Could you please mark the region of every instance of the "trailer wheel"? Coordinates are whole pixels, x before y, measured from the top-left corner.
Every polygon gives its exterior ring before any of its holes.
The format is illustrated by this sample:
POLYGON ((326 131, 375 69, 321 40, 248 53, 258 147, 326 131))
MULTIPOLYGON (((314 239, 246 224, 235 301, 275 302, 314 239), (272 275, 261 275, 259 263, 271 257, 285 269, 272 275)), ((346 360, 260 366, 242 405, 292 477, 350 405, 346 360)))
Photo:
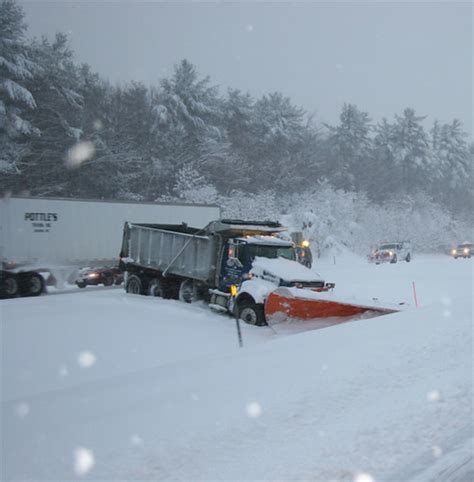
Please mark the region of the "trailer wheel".
POLYGON ((138 294, 136 295, 142 294, 142 282, 140 278, 136 275, 129 275, 127 281, 126 286, 125 288, 127 293, 134 294, 138 294))
POLYGON ((19 290, 19 286, 17 278, 14 274, 8 273, 0 273, 0 298, 13 298, 18 294, 19 290))
POLYGON ((44 291, 45 285, 45 280, 40 274, 35 272, 20 274, 20 291, 21 295, 26 296, 39 296, 44 291))
POLYGON ((260 326, 266 325, 265 317, 264 312, 264 308, 262 304, 256 304, 249 300, 245 300, 238 304, 238 313, 239 319, 241 319, 246 323, 253 325, 260 326))

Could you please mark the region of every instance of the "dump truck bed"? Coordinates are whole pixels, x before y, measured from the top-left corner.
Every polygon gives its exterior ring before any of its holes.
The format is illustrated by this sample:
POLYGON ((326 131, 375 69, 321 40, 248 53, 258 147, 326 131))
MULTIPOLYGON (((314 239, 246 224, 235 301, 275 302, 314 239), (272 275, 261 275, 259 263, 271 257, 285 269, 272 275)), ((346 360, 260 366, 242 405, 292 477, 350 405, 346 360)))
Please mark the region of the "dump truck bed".
POLYGON ((156 270, 166 275, 174 275, 210 283, 215 279, 219 237, 204 235, 202 230, 191 228, 184 225, 167 225, 126 223, 121 256, 127 259, 127 263, 142 267, 156 270))

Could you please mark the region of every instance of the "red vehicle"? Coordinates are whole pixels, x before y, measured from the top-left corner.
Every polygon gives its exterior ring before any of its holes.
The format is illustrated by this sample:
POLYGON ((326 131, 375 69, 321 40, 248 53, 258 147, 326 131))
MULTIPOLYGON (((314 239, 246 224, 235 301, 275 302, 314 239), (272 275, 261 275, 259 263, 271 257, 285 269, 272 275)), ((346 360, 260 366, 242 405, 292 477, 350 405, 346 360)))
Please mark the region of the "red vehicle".
POLYGON ((84 288, 89 285, 94 286, 102 284, 105 286, 119 285, 124 281, 123 273, 116 267, 109 268, 103 267, 101 268, 94 268, 96 269, 88 268, 83 270, 75 282, 79 288, 84 288))

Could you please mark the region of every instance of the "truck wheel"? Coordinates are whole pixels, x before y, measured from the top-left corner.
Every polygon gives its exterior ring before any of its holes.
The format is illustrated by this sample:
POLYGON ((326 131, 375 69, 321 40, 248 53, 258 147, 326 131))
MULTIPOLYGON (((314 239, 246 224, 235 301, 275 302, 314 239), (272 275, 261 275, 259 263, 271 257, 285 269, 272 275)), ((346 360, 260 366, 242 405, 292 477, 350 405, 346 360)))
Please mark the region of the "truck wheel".
POLYGON ((17 278, 14 274, 8 273, 0 273, 0 298, 13 298, 18 294, 19 290, 19 286, 17 278))
POLYGON ((168 294, 168 290, 166 290, 164 285, 162 281, 160 279, 156 278, 150 281, 148 289, 148 295, 156 297, 169 298, 168 294))
POLYGON ((136 295, 142 294, 142 282, 140 278, 136 275, 129 275, 127 281, 126 286, 125 288, 127 293, 134 294, 138 294, 136 295))
POLYGON ((187 303, 191 303, 195 301, 196 301, 196 293, 195 293, 193 280, 189 279, 185 279, 185 280, 181 282, 179 289, 179 300, 184 302, 187 303))
POLYGON ((238 313, 239 319, 241 319, 246 323, 253 325, 260 326, 266 325, 263 305, 254 303, 249 300, 245 300, 238 304, 238 313))
POLYGON ((391 261, 389 262, 392 264, 398 263, 397 262, 397 255, 394 255, 391 261))
POLYGON ((26 296, 39 296, 44 291, 45 283, 44 279, 39 273, 33 272, 31 273, 26 273, 20 276, 20 291, 21 295, 26 296))
POLYGON ((406 262, 410 262, 411 260, 411 256, 409 252, 406 257, 406 262))
POLYGON ((86 283, 82 282, 77 282, 76 285, 80 288, 84 288, 88 285, 86 283))

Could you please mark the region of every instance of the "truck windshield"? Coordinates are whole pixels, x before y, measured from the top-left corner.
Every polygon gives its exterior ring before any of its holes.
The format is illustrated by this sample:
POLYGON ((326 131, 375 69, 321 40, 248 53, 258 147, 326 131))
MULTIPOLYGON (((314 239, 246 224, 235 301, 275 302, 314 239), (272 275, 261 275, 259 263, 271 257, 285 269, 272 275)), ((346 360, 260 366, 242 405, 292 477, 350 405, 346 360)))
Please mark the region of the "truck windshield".
POLYGON ((291 246, 284 246, 256 245, 248 244, 241 250, 241 254, 247 258, 247 259, 240 261, 244 262, 253 261, 255 257, 276 258, 282 257, 291 260, 296 260, 295 249, 291 246))
POLYGON ((397 249, 398 245, 394 244, 384 244, 386 245, 382 245, 378 248, 381 250, 393 249, 397 249))

